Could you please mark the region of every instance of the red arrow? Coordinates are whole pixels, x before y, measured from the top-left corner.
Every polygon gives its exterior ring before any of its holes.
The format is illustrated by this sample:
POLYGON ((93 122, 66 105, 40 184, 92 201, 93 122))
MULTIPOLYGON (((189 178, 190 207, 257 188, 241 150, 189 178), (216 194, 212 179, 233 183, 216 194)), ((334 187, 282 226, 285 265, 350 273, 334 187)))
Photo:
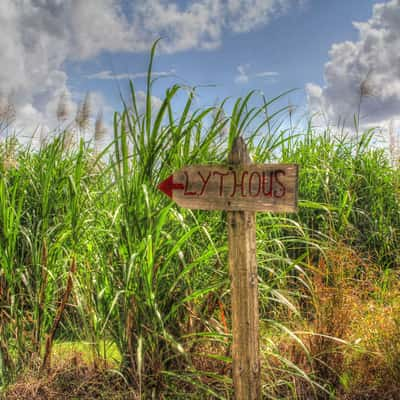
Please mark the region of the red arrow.
POLYGON ((184 189, 184 185, 180 183, 174 183, 173 180, 173 175, 171 175, 165 180, 160 183, 157 188, 164 193, 169 197, 172 199, 172 195, 174 188, 175 190, 179 189, 182 190, 184 189))

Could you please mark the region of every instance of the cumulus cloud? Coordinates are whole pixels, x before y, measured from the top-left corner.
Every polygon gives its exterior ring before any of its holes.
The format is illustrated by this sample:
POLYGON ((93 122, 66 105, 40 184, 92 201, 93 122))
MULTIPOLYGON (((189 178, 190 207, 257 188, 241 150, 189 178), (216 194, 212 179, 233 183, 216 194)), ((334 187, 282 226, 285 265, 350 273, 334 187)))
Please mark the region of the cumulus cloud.
MULTIPOLYGON (((16 118, 22 126, 26 126, 32 130, 40 123, 42 127, 49 129, 57 126, 57 119, 54 113, 58 99, 64 93, 72 97, 65 68, 65 62, 73 60, 77 62, 93 58, 103 51, 116 52, 137 52, 148 51, 150 45, 159 37, 165 37, 160 44, 160 50, 169 53, 191 49, 213 49, 220 45, 224 31, 243 32, 267 23, 273 17, 287 11, 289 7, 302 2, 302 0, 194 0, 183 5, 177 1, 155 0, 87 0, 83 1, 71 0, 0 0, 0 47, 2 51, 2 62, 0 68, 0 99, 6 99, 14 105, 16 112, 16 118)), ((97 75, 97 79, 108 79, 111 75, 107 70, 97 75)), ((132 77, 126 73, 125 78, 132 77)))
MULTIPOLYGON (((288 11, 288 10, 293 4, 292 2, 285 0, 229 0, 226 2, 227 10, 227 23, 232 30, 236 32, 245 32, 269 22, 273 18, 288 11)), ((300 0, 299 4, 303 4, 300 0)))
POLYGON ((386 125, 390 121, 396 121, 400 122, 400 0, 391 0, 387 2, 374 5, 372 17, 367 22, 354 22, 354 26, 358 29, 359 36, 357 41, 348 41, 332 45, 329 53, 330 59, 325 65, 324 77, 326 84, 322 87, 311 83, 306 86, 310 111, 322 111, 330 122, 336 123, 339 119, 352 125, 353 115, 360 113, 360 121, 365 125, 386 125))

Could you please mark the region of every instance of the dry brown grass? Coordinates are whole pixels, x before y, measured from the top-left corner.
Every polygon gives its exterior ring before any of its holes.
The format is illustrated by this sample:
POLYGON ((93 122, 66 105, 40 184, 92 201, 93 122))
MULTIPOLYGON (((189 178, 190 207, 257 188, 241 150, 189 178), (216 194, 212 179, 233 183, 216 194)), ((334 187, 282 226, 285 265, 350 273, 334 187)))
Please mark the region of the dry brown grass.
POLYGON ((349 338, 354 342, 358 342, 358 349, 348 354, 345 365, 348 383, 343 399, 373 398, 386 399, 400 399, 400 287, 398 279, 398 273, 394 271, 389 277, 389 281, 380 289, 375 292, 373 297, 363 302, 355 311, 355 317, 352 322, 349 338))
POLYGON ((134 400, 138 399, 137 395, 132 391, 122 377, 111 370, 109 366, 105 366, 102 361, 95 364, 88 364, 84 359, 81 354, 77 353, 64 360, 60 359, 54 362, 54 367, 47 373, 39 373, 39 363, 37 367, 21 375, 19 379, 2 394, 0 398, 6 400, 68 400, 77 399, 88 400, 97 399, 120 400, 134 400))
MULTIPOLYGON (((349 400, 371 399, 378 400, 400 399, 400 285, 397 272, 393 271, 385 275, 370 260, 361 258, 356 252, 344 245, 326 252, 326 258, 320 261, 312 274, 313 290, 313 299, 303 307, 302 314, 307 317, 295 320, 282 316, 283 322, 296 332, 308 351, 308 355, 298 343, 288 336, 275 337, 279 352, 318 381, 328 383, 327 389, 338 399, 349 400)), ((315 398, 328 399, 329 395, 322 393, 316 395, 308 384, 300 377, 292 381, 298 398, 311 399, 315 398)), ((273 366, 278 367, 280 362, 268 360, 273 366)))

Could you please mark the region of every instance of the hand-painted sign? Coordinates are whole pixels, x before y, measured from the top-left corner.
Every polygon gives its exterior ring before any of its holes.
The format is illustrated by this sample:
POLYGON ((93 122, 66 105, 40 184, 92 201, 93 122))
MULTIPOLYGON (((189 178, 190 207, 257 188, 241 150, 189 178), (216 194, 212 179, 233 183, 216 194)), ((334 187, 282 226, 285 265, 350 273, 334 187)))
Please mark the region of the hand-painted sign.
POLYGON ((178 171, 159 184, 158 188, 182 207, 193 209, 216 210, 227 210, 228 244, 228 254, 231 283, 232 338, 232 374, 234 386, 234 397, 238 400, 257 400, 261 398, 261 373, 259 351, 259 322, 256 247, 256 224, 255 211, 286 212, 297 212, 298 165, 294 164, 251 164, 247 148, 242 138, 238 137, 234 142, 228 157, 229 166, 187 166, 178 171))
POLYGON ((287 212, 297 212, 297 194, 298 166, 294 164, 251 164, 247 166, 234 167, 212 166, 187 166, 178 171, 159 184, 158 188, 182 207, 193 209, 216 210, 229 210, 287 212))

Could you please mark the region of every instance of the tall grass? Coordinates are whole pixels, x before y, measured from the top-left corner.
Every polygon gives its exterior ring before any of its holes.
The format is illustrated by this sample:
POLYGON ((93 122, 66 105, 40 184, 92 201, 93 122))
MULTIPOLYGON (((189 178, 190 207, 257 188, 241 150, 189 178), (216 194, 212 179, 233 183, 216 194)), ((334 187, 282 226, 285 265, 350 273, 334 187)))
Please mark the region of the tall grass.
POLYGON ((355 140, 336 138, 332 131, 317 134, 310 125, 305 132, 282 129, 281 122, 288 109, 279 107, 279 97, 269 101, 253 92, 230 105, 228 99, 216 107, 195 109, 193 92, 176 85, 166 90, 159 108, 154 110, 151 99, 155 83, 151 75, 155 46, 150 54, 145 110, 140 113, 134 85, 130 84, 130 99, 123 99, 123 111, 114 115, 113 143, 102 152, 81 140, 73 149, 65 145, 68 132, 43 145, 37 152, 22 147, 15 150, 15 164, 7 163, 7 144, 3 147, 0 186, 0 385, 5 386, 27 367, 38 362, 50 370, 53 341, 81 341, 89 343, 95 359, 110 357, 109 347, 117 346, 119 355, 116 360, 119 372, 141 398, 201 399, 208 398, 231 399, 230 362, 230 313, 229 280, 226 262, 225 213, 184 210, 178 207, 156 190, 157 184, 185 164, 224 163, 235 136, 244 135, 254 160, 259 163, 278 161, 300 163, 300 212, 296 215, 258 214, 257 219, 257 255, 259 263, 261 329, 263 357, 263 391, 266 398, 307 398, 328 396, 344 384, 345 358, 337 358, 338 352, 349 351, 347 325, 340 328, 339 316, 350 300, 350 285, 347 291, 336 291, 345 282, 362 280, 368 263, 388 272, 398 266, 399 223, 398 170, 393 168, 384 152, 369 145, 374 132, 369 130, 355 140), (337 266, 345 264, 334 256, 339 248, 356 249, 355 273, 337 281, 337 266), (176 96, 186 96, 184 107, 177 108, 176 96))

